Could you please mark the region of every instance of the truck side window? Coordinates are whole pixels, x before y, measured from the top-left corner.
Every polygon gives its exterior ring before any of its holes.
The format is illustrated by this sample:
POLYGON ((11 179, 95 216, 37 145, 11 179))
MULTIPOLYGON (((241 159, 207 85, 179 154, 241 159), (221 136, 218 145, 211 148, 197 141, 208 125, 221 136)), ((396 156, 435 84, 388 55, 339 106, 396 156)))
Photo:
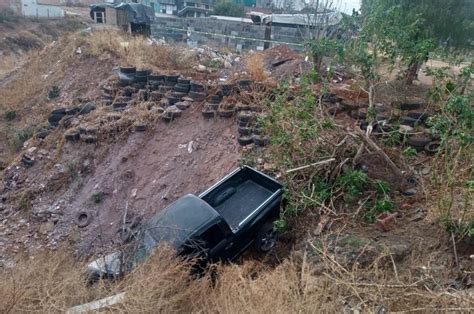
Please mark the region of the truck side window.
POLYGON ((201 238, 204 243, 205 248, 212 248, 224 239, 224 235, 218 224, 214 224, 204 232, 202 233, 200 238, 201 238))

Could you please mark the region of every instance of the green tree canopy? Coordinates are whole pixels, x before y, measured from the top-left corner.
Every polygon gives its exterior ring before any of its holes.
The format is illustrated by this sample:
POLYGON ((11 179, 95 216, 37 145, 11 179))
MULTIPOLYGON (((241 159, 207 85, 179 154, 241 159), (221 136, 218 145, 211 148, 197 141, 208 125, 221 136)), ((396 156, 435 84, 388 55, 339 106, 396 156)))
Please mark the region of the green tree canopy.
POLYGON ((244 4, 242 2, 238 1, 237 2, 229 0, 219 0, 214 4, 213 9, 213 14, 215 15, 219 15, 235 17, 241 17, 245 16, 244 4))
POLYGON ((378 10, 387 12, 397 7, 401 15, 397 15, 397 20, 392 22, 401 25, 411 25, 414 23, 418 23, 419 36, 435 40, 436 44, 445 44, 451 47, 472 49, 474 42, 474 0, 366 0, 362 0, 362 13, 365 17, 378 10))
POLYGON ((440 47, 448 48, 452 51, 461 51, 472 48, 474 44, 474 0, 362 0, 362 10, 363 32, 370 40, 375 49, 381 51, 394 62, 399 58, 408 66, 406 73, 407 82, 411 83, 422 63, 427 60, 429 53, 440 47))

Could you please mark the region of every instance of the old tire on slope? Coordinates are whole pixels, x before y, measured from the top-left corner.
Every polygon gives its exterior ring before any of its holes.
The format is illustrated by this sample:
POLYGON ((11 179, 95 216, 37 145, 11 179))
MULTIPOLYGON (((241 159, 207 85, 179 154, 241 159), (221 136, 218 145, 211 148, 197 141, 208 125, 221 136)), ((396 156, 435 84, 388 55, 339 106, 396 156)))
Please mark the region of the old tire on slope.
POLYGON ((424 148, 425 152, 430 155, 433 155, 437 153, 439 149, 439 147, 441 143, 440 141, 432 141, 425 145, 424 148))
POLYGON ((216 111, 212 110, 202 110, 202 114, 204 118, 211 119, 209 118, 214 118, 216 114, 216 111))
POLYGON ((267 253, 276 245, 277 239, 277 233, 275 229, 274 224, 273 222, 266 222, 261 228, 257 234, 255 241, 255 247, 258 251, 263 253, 267 253))
POLYGON ((218 110, 217 113, 219 117, 226 118, 231 118, 234 114, 234 110, 218 110))
POLYGON ((407 140, 407 144, 413 147, 423 148, 428 144, 431 142, 431 138, 427 136, 421 135, 413 135, 415 136, 410 136, 407 140))
POLYGON ((83 228, 89 225, 92 220, 92 215, 89 213, 85 211, 81 211, 77 213, 75 217, 75 222, 76 224, 79 228, 83 228))
POLYGON ((415 110, 421 108, 422 104, 420 103, 401 103, 400 106, 400 110, 404 111, 407 110, 415 110))
POLYGON ((252 134, 253 129, 251 127, 247 127, 239 126, 238 129, 238 134, 241 135, 245 135, 243 136, 247 135, 247 136, 252 134))
POLYGON ((239 136, 237 140, 240 145, 245 146, 253 143, 253 137, 251 136, 239 136))

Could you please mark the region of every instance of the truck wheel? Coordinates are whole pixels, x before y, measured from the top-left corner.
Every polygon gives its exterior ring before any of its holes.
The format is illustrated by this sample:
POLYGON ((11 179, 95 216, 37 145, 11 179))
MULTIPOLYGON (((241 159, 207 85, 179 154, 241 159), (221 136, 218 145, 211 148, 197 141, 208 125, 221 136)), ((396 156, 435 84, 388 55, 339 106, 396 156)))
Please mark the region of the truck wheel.
POLYGON ((266 253, 270 251, 276 245, 277 237, 277 233, 275 229, 274 224, 273 222, 269 222, 265 223, 257 234, 255 245, 257 250, 263 253, 266 253))

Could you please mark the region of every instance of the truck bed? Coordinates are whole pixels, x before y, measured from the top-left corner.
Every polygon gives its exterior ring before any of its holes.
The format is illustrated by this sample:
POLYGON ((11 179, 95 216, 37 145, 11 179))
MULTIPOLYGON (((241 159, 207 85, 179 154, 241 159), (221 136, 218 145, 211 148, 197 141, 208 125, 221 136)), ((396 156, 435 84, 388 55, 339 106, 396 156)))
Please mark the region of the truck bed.
POLYGON ((237 186, 233 194, 221 204, 215 207, 215 208, 222 216, 232 229, 237 228, 242 221, 252 212, 269 198, 273 193, 269 190, 250 180, 248 180, 237 186))
POLYGON ((271 178, 249 167, 245 167, 235 171, 199 196, 218 212, 227 223, 232 230, 237 230, 242 222, 257 211, 257 209, 271 199, 277 191, 280 193, 282 189, 281 185, 271 178))

